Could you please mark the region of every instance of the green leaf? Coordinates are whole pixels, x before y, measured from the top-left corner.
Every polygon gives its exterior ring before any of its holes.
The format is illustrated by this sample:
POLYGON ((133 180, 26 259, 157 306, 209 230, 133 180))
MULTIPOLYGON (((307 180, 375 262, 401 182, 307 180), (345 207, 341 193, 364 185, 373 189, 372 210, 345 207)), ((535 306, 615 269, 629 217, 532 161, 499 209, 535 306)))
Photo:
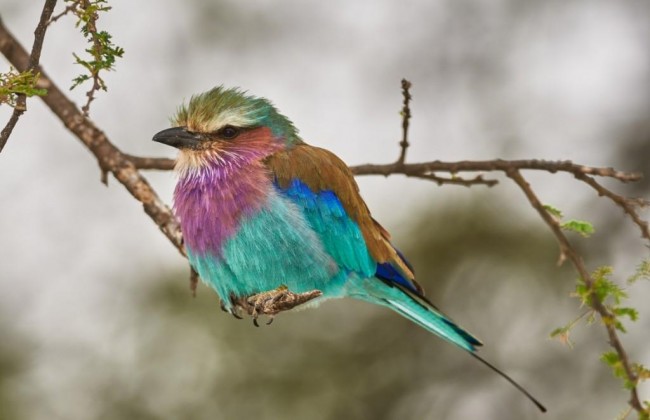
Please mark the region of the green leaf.
POLYGON ((564 222, 560 225, 562 229, 575 232, 579 234, 584 237, 588 237, 593 234, 595 230, 592 224, 588 222, 584 221, 574 220, 571 220, 564 222))
POLYGON ((36 88, 36 85, 41 74, 30 71, 18 72, 12 68, 7 73, 0 73, 0 104, 5 103, 12 107, 16 105, 17 95, 24 95, 28 97, 37 96, 42 96, 47 94, 47 90, 42 88, 36 88))
POLYGON ((546 204, 543 206, 545 210, 553 216, 554 216, 559 219, 562 219, 563 217, 562 211, 550 205, 546 204))
POLYGON ((635 272, 632 276, 627 279, 627 284, 632 284, 640 280, 650 280, 650 260, 643 260, 637 267, 635 272))
POLYGON ((636 309, 629 307, 616 307, 612 309, 612 311, 616 316, 626 316, 632 321, 636 321, 638 318, 638 312, 636 309))
POLYGON ((633 366, 633 368, 639 379, 639 380, 643 381, 650 380, 650 370, 641 364, 635 363, 633 366))
POLYGON ((617 353, 613 351, 609 351, 601 355, 601 360, 605 363, 610 366, 614 375, 618 378, 623 380, 625 388, 629 390, 636 386, 636 382, 630 380, 628 377, 622 362, 619 357, 617 353))
POLYGON ((568 325, 566 326, 557 328, 550 333, 550 337, 558 340, 563 344, 567 345, 569 348, 573 348, 573 343, 570 339, 570 332, 572 325, 568 325))
POLYGON ((613 351, 609 351, 604 353, 601 355, 601 360, 605 363, 611 367, 613 367, 620 363, 620 359, 617 353, 613 351))
POLYGON ((116 59, 123 57, 124 49, 114 44, 112 40, 112 35, 105 31, 98 30, 97 23, 100 13, 112 9, 107 4, 107 0, 90 0, 83 2, 65 0, 73 6, 72 13, 77 16, 77 25, 89 45, 84 51, 90 56, 84 59, 73 53, 75 63, 83 67, 87 73, 76 76, 72 81, 71 90, 87 81, 92 81, 92 86, 87 94, 90 98, 94 92, 99 89, 106 91, 107 87, 100 72, 114 70, 116 59))

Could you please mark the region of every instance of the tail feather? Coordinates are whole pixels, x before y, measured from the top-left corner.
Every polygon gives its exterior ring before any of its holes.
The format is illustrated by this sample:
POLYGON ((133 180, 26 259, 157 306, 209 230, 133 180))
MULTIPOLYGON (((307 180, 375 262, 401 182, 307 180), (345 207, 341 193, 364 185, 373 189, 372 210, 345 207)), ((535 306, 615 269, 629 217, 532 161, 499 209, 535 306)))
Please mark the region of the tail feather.
POLYGON ((367 279, 352 283, 348 292, 349 296, 358 299, 388 307, 413 322, 444 339, 470 352, 474 352, 477 346, 483 345, 478 339, 457 325, 453 321, 438 310, 422 296, 395 283, 389 283, 374 279, 367 279))
POLYGON ((467 351, 474 357, 509 382, 537 406, 540 411, 546 412, 546 408, 524 388, 505 373, 481 357, 476 352, 476 347, 483 345, 478 339, 463 329, 442 313, 424 297, 401 285, 382 280, 378 278, 347 282, 347 295, 351 297, 387 307, 429 331, 467 351))

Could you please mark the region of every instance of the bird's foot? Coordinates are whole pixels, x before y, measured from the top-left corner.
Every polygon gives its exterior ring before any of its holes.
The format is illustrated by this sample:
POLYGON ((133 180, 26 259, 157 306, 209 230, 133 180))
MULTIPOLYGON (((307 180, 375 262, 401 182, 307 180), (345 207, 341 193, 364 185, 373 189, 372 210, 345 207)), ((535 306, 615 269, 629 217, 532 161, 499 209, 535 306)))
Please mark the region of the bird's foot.
POLYGON ((229 313, 234 317, 239 320, 243 319, 243 318, 240 314, 242 308, 238 301, 233 298, 231 298, 231 307, 229 310, 226 306, 223 300, 220 300, 220 307, 223 312, 229 313))
POLYGON ((268 318, 267 325, 271 324, 275 316, 281 312, 290 310, 322 295, 321 290, 314 290, 303 293, 296 293, 292 292, 284 285, 275 289, 250 296, 237 299, 234 302, 235 312, 230 312, 234 315, 240 309, 246 312, 253 318, 253 322, 255 326, 259 326, 258 319, 260 315, 266 315, 268 318))

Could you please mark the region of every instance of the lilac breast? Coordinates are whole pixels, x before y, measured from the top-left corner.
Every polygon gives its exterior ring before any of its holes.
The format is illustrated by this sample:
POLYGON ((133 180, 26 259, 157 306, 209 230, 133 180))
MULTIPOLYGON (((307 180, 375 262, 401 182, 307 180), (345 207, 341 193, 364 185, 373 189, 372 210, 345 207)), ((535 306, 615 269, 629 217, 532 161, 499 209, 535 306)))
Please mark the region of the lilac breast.
POLYGON ((205 167, 199 172, 185 176, 179 180, 174 193, 174 210, 180 221, 186 246, 196 255, 210 254, 220 257, 224 242, 236 233, 243 218, 250 217, 258 211, 267 200, 267 195, 272 186, 266 169, 258 162, 241 167, 230 167, 226 170, 223 166, 205 167))

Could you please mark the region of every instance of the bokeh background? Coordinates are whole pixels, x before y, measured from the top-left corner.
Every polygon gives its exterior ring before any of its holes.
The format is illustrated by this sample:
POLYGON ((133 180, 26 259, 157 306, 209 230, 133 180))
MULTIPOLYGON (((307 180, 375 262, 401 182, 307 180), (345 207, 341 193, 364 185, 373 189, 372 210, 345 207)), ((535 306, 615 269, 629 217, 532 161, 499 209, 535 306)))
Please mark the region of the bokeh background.
MULTIPOLYGON (((581 326, 573 333, 573 350, 548 338, 550 331, 582 313, 570 296, 575 276, 569 266, 558 268, 555 241, 519 191, 505 179, 496 188, 443 186, 399 177, 358 178, 364 198, 414 264, 431 300, 486 342, 481 354, 521 382, 550 408, 544 417, 507 383, 465 354, 386 310, 351 301, 330 302, 314 310, 281 315, 271 327, 259 329, 221 313, 215 293, 201 286, 195 299, 188 293, 188 266, 134 201, 115 180, 103 187, 96 162, 37 99, 32 101, 0 158, 0 419, 611 419, 625 409, 628 395, 598 358, 607 347, 603 328, 581 326)), ((646 0, 525 2, 516 0, 354 1, 115 1, 100 23, 127 52, 114 73, 105 75, 110 90, 93 103, 92 118, 124 152, 171 157, 174 151, 149 141, 184 99, 216 85, 239 86, 271 99, 294 121, 307 141, 334 151, 350 164, 390 162, 397 157, 400 132, 400 78, 413 81, 410 161, 515 158, 569 159, 587 164, 650 172, 650 4, 646 0)), ((568 217, 591 220, 598 232, 588 240, 572 237, 591 267, 614 264, 617 279, 625 279, 648 253, 636 230, 618 209, 567 175, 527 174, 543 201, 561 208, 568 217)), ((80 71, 70 53, 86 48, 70 16, 49 28, 41 61, 49 75, 64 89, 80 71)), ((630 290, 630 304, 639 308, 641 318, 623 338, 632 358, 650 365, 650 283, 644 282, 630 290)), ((0 0, 0 13, 7 26, 29 47, 42 4, 38 1, 0 0)), ((171 201, 173 173, 146 174, 165 200, 171 201)), ((624 195, 650 196, 648 180, 633 186, 609 184, 624 195)), ((84 102, 83 88, 69 93, 79 104, 84 102)), ((11 110, 2 107, 0 121, 6 121, 11 110)), ((650 399, 650 386, 642 386, 642 397, 650 399)))

